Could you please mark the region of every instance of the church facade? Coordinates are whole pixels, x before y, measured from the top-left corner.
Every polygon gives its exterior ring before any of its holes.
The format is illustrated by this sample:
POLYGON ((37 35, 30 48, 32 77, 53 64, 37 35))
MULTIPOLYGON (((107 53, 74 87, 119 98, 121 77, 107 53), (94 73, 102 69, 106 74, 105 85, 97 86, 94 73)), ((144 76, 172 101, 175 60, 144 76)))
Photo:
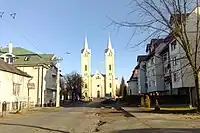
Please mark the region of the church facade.
POLYGON ((101 73, 102 72, 96 71, 93 75, 91 72, 91 58, 92 53, 88 46, 88 43, 87 38, 85 38, 83 50, 82 48, 81 52, 81 72, 84 84, 82 89, 82 93, 84 97, 102 98, 106 96, 108 96, 115 97, 116 93, 115 72, 115 65, 114 50, 112 47, 110 37, 109 35, 107 46, 104 52, 105 60, 105 74, 101 73))

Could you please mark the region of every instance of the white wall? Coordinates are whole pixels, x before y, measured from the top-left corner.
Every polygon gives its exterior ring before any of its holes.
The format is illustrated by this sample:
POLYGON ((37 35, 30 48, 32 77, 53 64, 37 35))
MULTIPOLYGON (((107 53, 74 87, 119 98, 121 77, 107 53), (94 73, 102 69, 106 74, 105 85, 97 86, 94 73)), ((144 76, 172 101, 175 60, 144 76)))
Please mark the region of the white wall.
POLYGON ((26 101, 27 103, 28 99, 28 92, 27 85, 29 78, 7 72, 3 71, 0 71, 0 85, 1 83, 0 88, 0 101, 3 102, 3 101, 10 102, 15 102, 19 100, 20 101, 26 101), (20 85, 19 96, 13 94, 13 83, 22 84, 20 85))
POLYGON ((97 91, 101 92, 100 93, 100 97, 104 97, 105 95, 105 90, 104 92, 105 88, 105 83, 104 85, 105 81, 105 79, 99 72, 95 72, 97 73, 92 77, 92 97, 97 97, 97 91), (98 76, 99 78, 100 79, 97 78, 98 76))
MULTIPOLYGON (((48 69, 43 67, 43 80, 42 77, 42 66, 38 66, 40 67, 16 67, 19 69, 25 72, 26 72, 34 78, 29 82, 36 84, 35 85, 35 89, 30 89, 29 96, 30 94, 30 101, 34 101, 34 104, 37 104, 37 99, 40 105, 41 103, 41 97, 42 99, 42 103, 46 103, 49 102, 50 99, 55 101, 55 99, 53 99, 53 93, 52 91, 47 91, 47 87, 55 86, 54 84, 56 80, 56 78, 52 78, 51 74, 50 73, 49 71, 48 73, 48 69), (38 81, 38 68, 39 70, 39 84, 38 81), (39 93, 39 99, 37 96, 39 93), (41 89, 42 87, 42 91, 41 93, 41 89), (43 81, 43 86, 42 84, 43 81), (39 92, 38 90, 39 87, 39 92)), ((52 90, 55 90, 55 88, 52 88, 52 90)), ((51 90, 51 88, 49 89, 51 90)))
POLYGON ((140 64, 140 68, 138 70, 138 87, 140 92, 141 90, 141 93, 146 93, 146 88, 145 84, 146 82, 146 70, 143 68, 141 67, 146 63, 142 62, 140 64))

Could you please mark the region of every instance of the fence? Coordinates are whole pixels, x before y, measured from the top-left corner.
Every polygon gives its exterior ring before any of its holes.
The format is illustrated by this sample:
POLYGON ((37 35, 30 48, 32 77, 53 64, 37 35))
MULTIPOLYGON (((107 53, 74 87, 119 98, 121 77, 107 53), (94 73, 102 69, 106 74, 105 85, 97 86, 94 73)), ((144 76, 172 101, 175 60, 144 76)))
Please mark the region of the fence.
MULTIPOLYGON (((25 101, 21 101, 17 102, 6 102, 6 112, 12 112, 22 109, 28 108, 28 103, 25 101)), ((29 108, 34 108, 35 106, 34 102, 29 102, 29 108)), ((2 112, 3 102, 0 102, 0 112, 2 112)))

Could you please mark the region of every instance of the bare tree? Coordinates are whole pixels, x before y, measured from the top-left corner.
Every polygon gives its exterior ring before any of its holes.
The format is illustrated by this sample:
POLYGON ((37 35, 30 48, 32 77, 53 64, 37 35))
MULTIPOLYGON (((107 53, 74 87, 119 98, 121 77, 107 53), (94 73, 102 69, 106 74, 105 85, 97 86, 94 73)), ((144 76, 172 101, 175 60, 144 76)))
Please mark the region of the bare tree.
POLYGON ((199 20, 199 14, 200 10, 198 0, 131 0, 130 6, 136 8, 131 11, 131 14, 139 15, 139 20, 134 18, 130 20, 119 22, 111 19, 112 22, 111 25, 115 25, 119 27, 125 27, 132 28, 136 31, 131 35, 133 36, 139 33, 139 34, 144 33, 141 35, 146 37, 136 44, 131 47, 136 47, 148 41, 153 38, 158 38, 163 35, 170 35, 181 47, 183 51, 187 61, 191 68, 193 76, 195 82, 195 86, 197 95, 197 103, 199 111, 200 109, 200 97, 199 99, 200 91, 200 53, 199 43, 200 39, 199 20))
POLYGON ((81 97, 81 90, 83 86, 83 81, 81 75, 75 72, 73 72, 65 76, 66 81, 66 85, 67 91, 71 93, 72 97, 72 100, 77 100, 78 97, 81 97))

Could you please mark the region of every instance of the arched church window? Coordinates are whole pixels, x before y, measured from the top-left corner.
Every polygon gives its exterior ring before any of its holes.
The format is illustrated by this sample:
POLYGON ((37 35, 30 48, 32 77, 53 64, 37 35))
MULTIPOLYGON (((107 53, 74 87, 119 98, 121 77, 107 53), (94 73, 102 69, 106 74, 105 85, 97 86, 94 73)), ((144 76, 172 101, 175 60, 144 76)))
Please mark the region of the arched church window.
POLYGON ((87 84, 85 84, 85 88, 87 88, 87 84))
POLYGON ((109 65, 109 69, 111 72, 111 65, 109 65))
POLYGON ((110 88, 112 88, 112 84, 111 83, 109 84, 110 88))
POLYGON ((87 65, 85 65, 85 71, 87 71, 87 65))
POLYGON ((110 51, 108 55, 111 56, 112 56, 112 53, 110 51))

